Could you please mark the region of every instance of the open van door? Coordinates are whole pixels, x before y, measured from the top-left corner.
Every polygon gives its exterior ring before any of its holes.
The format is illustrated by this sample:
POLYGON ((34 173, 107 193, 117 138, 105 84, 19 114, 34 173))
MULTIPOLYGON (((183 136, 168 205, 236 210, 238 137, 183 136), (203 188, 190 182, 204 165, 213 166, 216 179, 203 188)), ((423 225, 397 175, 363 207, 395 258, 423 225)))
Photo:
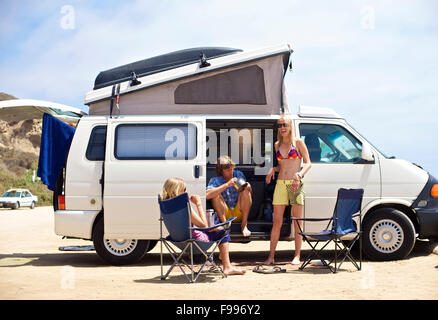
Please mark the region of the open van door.
POLYGON ((198 194, 205 203, 206 169, 206 148, 205 144, 206 128, 205 118, 193 116, 156 116, 133 117, 125 116, 109 119, 107 130, 107 143, 104 172, 104 237, 108 239, 159 239, 159 214, 158 196, 164 183, 168 178, 177 177, 185 180, 188 194, 198 194))

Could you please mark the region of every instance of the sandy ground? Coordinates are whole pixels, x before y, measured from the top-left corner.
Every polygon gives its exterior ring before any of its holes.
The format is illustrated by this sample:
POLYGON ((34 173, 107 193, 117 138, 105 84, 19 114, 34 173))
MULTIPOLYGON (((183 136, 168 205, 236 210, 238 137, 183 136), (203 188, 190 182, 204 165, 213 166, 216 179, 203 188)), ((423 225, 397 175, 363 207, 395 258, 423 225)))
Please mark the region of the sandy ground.
MULTIPOLYGON (((248 270, 244 276, 232 276, 225 278, 213 273, 202 274, 196 284, 188 284, 179 270, 174 270, 166 281, 160 280, 160 246, 158 245, 136 265, 121 267, 110 266, 103 263, 94 251, 72 252, 58 250, 59 246, 82 245, 91 245, 91 241, 64 239, 54 234, 53 208, 49 207, 38 207, 34 210, 22 209, 16 210, 0 209, 0 300, 32 299, 49 300, 56 299, 83 299, 87 300, 102 299, 150 299, 163 300, 186 299, 231 299, 296 300, 319 299, 334 299, 338 300, 361 299, 417 299, 438 300, 438 255, 429 241, 418 241, 413 251, 407 259, 401 261, 383 262, 374 262, 364 261, 362 271, 356 271, 350 263, 345 263, 339 273, 333 275, 325 269, 310 267, 301 271, 289 264, 293 253, 293 242, 280 242, 276 259, 279 266, 286 269, 287 273, 269 274, 258 274, 251 270, 268 256, 269 241, 261 241, 244 244, 231 244, 231 257, 232 263, 248 270)), ((304 247, 303 256, 309 253, 309 247, 304 247)), ((170 257, 166 256, 165 263, 170 264, 170 257)), ((329 250, 328 255, 334 253, 329 250)))

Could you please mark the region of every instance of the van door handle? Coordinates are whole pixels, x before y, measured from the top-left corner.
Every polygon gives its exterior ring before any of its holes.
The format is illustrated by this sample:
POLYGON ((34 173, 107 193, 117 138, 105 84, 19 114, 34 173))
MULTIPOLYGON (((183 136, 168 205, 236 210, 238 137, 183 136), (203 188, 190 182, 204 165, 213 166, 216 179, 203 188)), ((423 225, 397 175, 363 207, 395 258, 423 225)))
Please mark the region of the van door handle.
POLYGON ((199 178, 200 176, 200 167, 199 165, 195 165, 194 168, 194 174, 195 178, 199 178))

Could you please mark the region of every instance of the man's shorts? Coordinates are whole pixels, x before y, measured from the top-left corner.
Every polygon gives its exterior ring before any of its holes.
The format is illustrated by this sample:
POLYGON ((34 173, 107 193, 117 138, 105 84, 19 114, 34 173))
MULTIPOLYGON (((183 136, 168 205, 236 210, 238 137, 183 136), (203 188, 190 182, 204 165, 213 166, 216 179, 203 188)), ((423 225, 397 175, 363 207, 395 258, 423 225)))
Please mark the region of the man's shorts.
POLYGON ((227 207, 227 211, 225 213, 225 218, 228 219, 232 217, 236 217, 236 219, 232 222, 241 222, 242 220, 242 212, 238 209, 237 205, 233 208, 231 208, 227 207))
POLYGON ((293 180, 277 180, 274 192, 272 205, 277 205, 304 205, 305 195, 303 188, 303 184, 302 180, 299 190, 296 192, 292 192, 292 186, 293 180))

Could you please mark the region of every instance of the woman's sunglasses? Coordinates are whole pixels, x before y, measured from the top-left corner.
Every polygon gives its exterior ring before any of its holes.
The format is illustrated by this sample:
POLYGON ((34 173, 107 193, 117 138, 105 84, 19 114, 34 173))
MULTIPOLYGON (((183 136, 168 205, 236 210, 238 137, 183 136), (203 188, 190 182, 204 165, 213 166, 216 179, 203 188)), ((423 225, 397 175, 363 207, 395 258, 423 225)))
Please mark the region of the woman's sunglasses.
POLYGON ((278 123, 277 126, 278 128, 285 127, 289 127, 289 124, 285 123, 278 123))

